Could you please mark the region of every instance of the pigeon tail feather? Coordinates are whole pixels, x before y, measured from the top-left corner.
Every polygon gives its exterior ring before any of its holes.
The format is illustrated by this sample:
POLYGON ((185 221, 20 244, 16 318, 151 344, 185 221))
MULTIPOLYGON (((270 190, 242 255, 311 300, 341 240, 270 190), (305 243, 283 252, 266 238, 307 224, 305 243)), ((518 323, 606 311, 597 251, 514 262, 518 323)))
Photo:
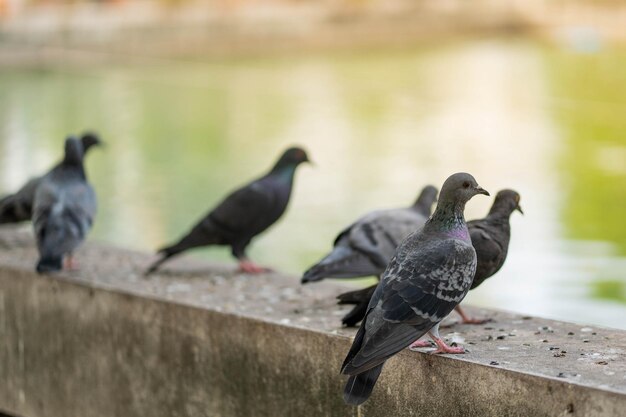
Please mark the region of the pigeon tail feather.
POLYGON ((36 268, 37 272, 41 274, 49 272, 53 272, 62 270, 62 257, 44 257, 46 258, 41 258, 37 264, 36 268))
POLYGON ((360 374, 351 376, 348 380, 344 389, 344 400, 347 404, 354 405, 359 405, 366 401, 370 396, 383 367, 383 363, 360 374))
POLYGON ((301 280, 303 284, 311 282, 315 282, 327 278, 352 278, 373 275, 377 275, 381 272, 377 266, 365 255, 345 247, 335 247, 332 252, 318 263, 307 270, 304 274, 301 280))

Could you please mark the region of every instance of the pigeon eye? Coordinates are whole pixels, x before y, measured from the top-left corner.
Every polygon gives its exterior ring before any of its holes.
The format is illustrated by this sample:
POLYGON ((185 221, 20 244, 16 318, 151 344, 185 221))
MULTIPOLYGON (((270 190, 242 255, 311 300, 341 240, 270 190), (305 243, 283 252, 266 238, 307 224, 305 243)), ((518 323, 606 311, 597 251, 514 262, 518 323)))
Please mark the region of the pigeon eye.
POLYGON ((470 184, 468 181, 465 181, 463 184, 463 188, 469 188, 470 184))

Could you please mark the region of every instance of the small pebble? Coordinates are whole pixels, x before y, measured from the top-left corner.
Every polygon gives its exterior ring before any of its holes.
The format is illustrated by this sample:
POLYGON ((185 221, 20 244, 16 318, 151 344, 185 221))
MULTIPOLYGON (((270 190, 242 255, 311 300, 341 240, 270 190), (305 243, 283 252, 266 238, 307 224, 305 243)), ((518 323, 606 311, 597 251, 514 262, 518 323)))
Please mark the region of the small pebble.
POLYGON ((496 361, 492 361, 491 360, 490 365, 494 365, 495 366, 500 364, 496 361))
POLYGON ((496 339, 501 340, 505 339, 506 336, 504 335, 500 335, 496 337, 496 339))
POLYGON ((601 365, 608 365, 608 362, 606 361, 599 361, 597 362, 596 363, 596 364, 601 365))
POLYGON ((569 337, 570 336, 574 335, 574 333, 572 332, 568 332, 569 337))

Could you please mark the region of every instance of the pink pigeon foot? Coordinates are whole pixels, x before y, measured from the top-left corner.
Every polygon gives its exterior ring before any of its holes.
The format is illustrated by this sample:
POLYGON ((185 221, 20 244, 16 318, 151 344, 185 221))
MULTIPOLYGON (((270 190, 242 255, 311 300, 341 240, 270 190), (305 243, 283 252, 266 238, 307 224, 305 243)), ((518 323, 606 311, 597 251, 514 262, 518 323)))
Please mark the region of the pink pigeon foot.
POLYGON ((448 346, 442 339, 438 338, 433 338, 434 341, 438 348, 434 351, 430 353, 435 354, 446 354, 444 353, 453 354, 464 354, 465 352, 464 348, 462 347, 456 347, 448 346))
POLYGON ((465 324, 474 324, 478 325, 487 323, 493 320, 489 319, 490 318, 482 319, 470 318, 459 305, 455 309, 462 319, 462 323, 465 324))
POLYGON ((239 263, 239 271, 242 272, 252 274, 258 274, 266 272, 271 272, 271 269, 262 267, 249 260, 241 260, 239 263))
POLYGON ((65 262, 64 269, 71 271, 76 271, 80 269, 78 263, 74 258, 72 253, 65 258, 65 262))
POLYGON ((432 345, 429 341, 425 340, 420 340, 418 339, 409 346, 409 349, 423 348, 427 347, 431 347, 432 345))

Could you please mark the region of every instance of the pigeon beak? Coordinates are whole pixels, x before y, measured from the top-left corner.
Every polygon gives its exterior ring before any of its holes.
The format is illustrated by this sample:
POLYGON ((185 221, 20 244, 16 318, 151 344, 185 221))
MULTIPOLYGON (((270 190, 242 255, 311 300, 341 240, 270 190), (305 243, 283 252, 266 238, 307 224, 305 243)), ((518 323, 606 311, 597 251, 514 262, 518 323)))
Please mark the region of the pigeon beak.
POLYGON ((482 194, 488 196, 490 196, 489 192, 482 188, 483 187, 477 186, 475 189, 476 193, 478 194, 482 194))
POLYGON ((515 210, 519 211, 523 216, 524 214, 524 213, 520 205, 518 204, 515 209, 515 210))

